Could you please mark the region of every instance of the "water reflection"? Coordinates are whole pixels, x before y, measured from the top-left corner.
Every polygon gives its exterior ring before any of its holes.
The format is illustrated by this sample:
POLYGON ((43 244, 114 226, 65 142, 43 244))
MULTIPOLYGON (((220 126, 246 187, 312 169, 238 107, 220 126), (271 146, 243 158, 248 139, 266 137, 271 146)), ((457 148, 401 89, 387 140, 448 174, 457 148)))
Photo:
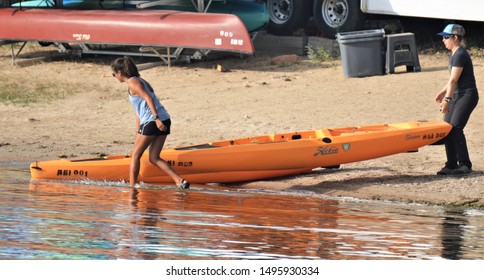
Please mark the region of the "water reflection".
POLYGON ((455 260, 462 259, 462 250, 464 239, 464 229, 467 224, 468 226, 468 220, 465 218, 463 209, 446 209, 445 214, 442 225, 442 257, 447 259, 451 259, 455 260))
MULTIPOLYGON (((163 244, 159 244, 159 239, 153 237, 154 231, 144 232, 149 235, 138 234, 131 239, 130 247, 143 244, 142 251, 152 250, 166 253, 168 244, 183 248, 189 257, 199 257, 203 256, 233 258, 274 258, 285 257, 324 258, 334 243, 326 241, 335 237, 336 233, 329 231, 323 234, 315 229, 335 228, 338 215, 338 201, 328 200, 321 203, 312 199, 303 199, 304 204, 285 196, 272 198, 280 201, 268 208, 270 202, 266 196, 226 192, 222 193, 210 191, 186 192, 164 190, 162 198, 159 190, 132 190, 131 195, 131 204, 135 209, 133 222, 136 226, 149 227, 163 232, 165 239, 163 244), (178 244, 169 244, 172 239, 178 244)), ((156 253, 149 256, 149 258, 160 257, 156 253)))
POLYGON ((282 259, 432 259, 436 258, 459 259, 484 259, 484 212, 412 205, 405 205, 348 201, 324 198, 308 193, 292 194, 257 192, 226 187, 196 187, 185 192, 169 187, 150 187, 134 190, 121 186, 100 186, 87 183, 67 184, 48 182, 27 184, 17 180, 6 182, 0 178, 0 259, 282 259))

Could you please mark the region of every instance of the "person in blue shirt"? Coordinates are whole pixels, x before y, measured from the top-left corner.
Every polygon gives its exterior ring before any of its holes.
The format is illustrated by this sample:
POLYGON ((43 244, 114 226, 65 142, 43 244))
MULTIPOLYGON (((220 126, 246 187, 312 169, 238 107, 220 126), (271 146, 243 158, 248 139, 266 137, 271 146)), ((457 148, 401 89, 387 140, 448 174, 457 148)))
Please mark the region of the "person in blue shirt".
POLYGON ((137 187, 139 173, 140 171, 140 159, 145 151, 149 146, 149 158, 150 162, 171 177, 177 185, 183 189, 188 189, 190 185, 188 181, 180 177, 172 167, 160 157, 160 153, 164 145, 166 139, 170 132, 171 121, 170 116, 155 94, 153 89, 150 84, 141 77, 136 65, 130 57, 124 56, 113 61, 111 65, 112 74, 118 81, 127 83, 129 99, 134 108, 135 112, 137 128, 137 132, 131 157, 130 170, 130 187, 137 187))
POLYGON ((436 173, 439 175, 455 175, 464 174, 472 172, 472 164, 469 155, 464 129, 469 119, 471 114, 478 103, 479 97, 474 74, 473 64, 470 56, 466 49, 462 46, 465 33, 464 27, 457 24, 448 24, 443 31, 439 33, 446 48, 451 51, 449 62, 450 73, 450 77, 444 88, 439 92, 435 98, 436 102, 440 103, 440 109, 444 116, 444 120, 452 125, 453 128, 445 140, 445 146, 447 161, 444 167, 436 173))

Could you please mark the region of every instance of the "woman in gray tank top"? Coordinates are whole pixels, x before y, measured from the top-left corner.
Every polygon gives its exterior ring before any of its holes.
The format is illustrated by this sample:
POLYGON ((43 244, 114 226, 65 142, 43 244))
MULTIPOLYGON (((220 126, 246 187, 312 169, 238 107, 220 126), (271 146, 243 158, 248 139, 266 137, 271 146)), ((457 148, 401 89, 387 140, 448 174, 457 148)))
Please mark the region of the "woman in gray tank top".
POLYGON ((134 188, 138 187, 138 180, 140 169, 140 159, 145 151, 149 146, 149 158, 150 162, 172 178, 176 184, 183 189, 188 189, 190 185, 188 181, 179 176, 173 168, 159 156, 168 134, 170 134, 170 129, 171 123, 170 116, 159 100, 156 96, 150 84, 141 78, 138 70, 135 64, 130 57, 126 56, 115 60, 111 65, 113 75, 117 80, 128 84, 128 92, 129 98, 136 112, 137 131, 133 151, 131 156, 130 171, 130 186, 134 188))

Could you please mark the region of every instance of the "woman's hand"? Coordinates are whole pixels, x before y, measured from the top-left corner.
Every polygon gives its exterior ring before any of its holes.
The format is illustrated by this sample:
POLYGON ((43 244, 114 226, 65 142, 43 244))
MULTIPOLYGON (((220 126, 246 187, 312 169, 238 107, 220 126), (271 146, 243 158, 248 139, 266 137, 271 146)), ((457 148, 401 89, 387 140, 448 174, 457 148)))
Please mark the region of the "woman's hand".
POLYGON ((160 131, 166 131, 167 127, 164 125, 160 119, 156 119, 155 121, 157 126, 160 131))
POLYGON ((442 103, 443 100, 445 96, 446 92, 447 91, 444 91, 440 92, 440 93, 436 95, 435 100, 438 103, 442 103))
POLYGON ((444 114, 446 114, 448 112, 449 104, 447 101, 442 101, 440 104, 440 111, 444 114))

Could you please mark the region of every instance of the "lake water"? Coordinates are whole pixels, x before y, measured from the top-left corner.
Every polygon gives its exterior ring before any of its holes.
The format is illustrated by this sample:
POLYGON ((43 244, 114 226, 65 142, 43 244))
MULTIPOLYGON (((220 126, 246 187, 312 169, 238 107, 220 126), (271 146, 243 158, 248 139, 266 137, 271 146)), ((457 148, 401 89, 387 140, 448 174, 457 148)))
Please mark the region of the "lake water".
POLYGON ((244 259, 322 259, 329 260, 370 259, 484 259, 484 211, 469 209, 450 209, 412 204, 402 204, 327 198, 310 193, 287 193, 258 190, 244 190, 229 186, 193 186, 188 192, 172 187, 145 186, 134 192, 124 184, 108 184, 96 185, 86 182, 67 184, 52 182, 46 183, 29 183, 30 174, 26 164, 2 164, 0 166, 0 259, 139 259, 216 259, 221 260, 244 259))

